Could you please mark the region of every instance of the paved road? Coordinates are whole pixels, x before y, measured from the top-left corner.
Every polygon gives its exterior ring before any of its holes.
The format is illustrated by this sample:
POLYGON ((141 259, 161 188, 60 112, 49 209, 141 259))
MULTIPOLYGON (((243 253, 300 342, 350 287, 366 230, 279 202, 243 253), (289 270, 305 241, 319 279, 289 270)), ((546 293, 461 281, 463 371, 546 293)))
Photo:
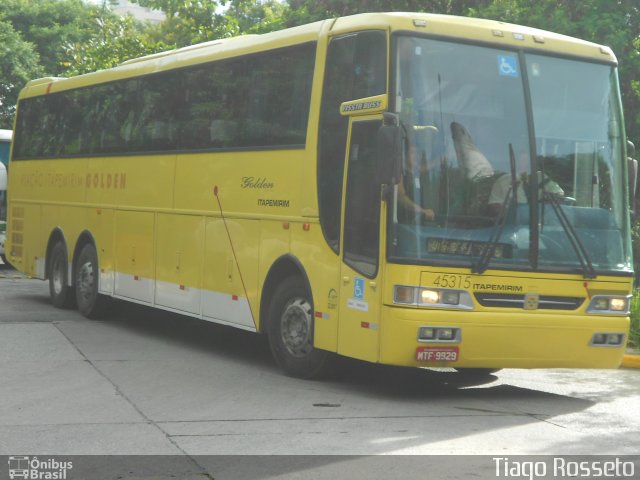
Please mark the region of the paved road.
POLYGON ((0 269, 0 455, 13 455, 24 452, 64 455, 88 454, 261 455, 483 454, 492 455, 636 454, 640 429, 640 370, 504 370, 478 384, 451 373, 375 366, 354 361, 340 360, 335 376, 321 381, 303 381, 283 376, 272 361, 267 344, 261 336, 116 301, 113 316, 103 321, 88 321, 74 311, 57 310, 49 305, 47 283, 24 278, 12 270, 0 269))

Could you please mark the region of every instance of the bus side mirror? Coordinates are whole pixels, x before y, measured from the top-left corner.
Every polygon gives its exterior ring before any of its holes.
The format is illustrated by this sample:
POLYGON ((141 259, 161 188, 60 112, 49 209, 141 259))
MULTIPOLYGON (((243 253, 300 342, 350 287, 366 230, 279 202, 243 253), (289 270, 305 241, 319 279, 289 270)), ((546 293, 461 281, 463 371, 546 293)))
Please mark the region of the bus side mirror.
POLYGON ((402 130, 399 124, 397 115, 389 113, 385 113, 383 123, 377 133, 377 159, 378 183, 387 185, 396 183, 400 180, 402 161, 402 130))
POLYGON ((627 161, 628 171, 630 204, 632 215, 635 221, 636 213, 636 208, 635 201, 637 188, 638 172, 638 161, 634 158, 635 154, 635 147, 632 142, 628 141, 627 144, 627 161))

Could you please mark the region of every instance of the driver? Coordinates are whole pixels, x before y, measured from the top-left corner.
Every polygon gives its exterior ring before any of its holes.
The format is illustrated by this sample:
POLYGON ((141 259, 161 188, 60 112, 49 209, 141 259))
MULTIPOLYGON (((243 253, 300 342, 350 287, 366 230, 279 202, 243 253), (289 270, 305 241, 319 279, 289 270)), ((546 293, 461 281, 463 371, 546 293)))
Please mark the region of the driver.
POLYGON ((434 220, 435 214, 433 210, 422 205, 423 194, 422 190, 428 187, 426 180, 428 172, 428 165, 425 152, 420 153, 414 144, 411 144, 408 151, 407 159, 407 163, 402 181, 398 183, 398 203, 402 208, 402 223, 416 223, 417 219, 423 218, 427 220, 434 220))
MULTIPOLYGON (((510 173, 503 173, 494 183, 492 187, 488 202, 489 211, 492 216, 499 216, 504 214, 505 200, 512 187, 512 179, 510 173)), ((528 203, 528 197, 530 189, 530 183, 531 177, 528 172, 529 166, 529 157, 527 153, 522 153, 517 156, 516 165, 516 172, 521 172, 516 175, 516 204, 524 204, 528 203)), ((565 196, 564 190, 554 181, 545 174, 543 179, 540 172, 539 175, 542 180, 538 194, 541 199, 545 194, 561 198, 565 196)))

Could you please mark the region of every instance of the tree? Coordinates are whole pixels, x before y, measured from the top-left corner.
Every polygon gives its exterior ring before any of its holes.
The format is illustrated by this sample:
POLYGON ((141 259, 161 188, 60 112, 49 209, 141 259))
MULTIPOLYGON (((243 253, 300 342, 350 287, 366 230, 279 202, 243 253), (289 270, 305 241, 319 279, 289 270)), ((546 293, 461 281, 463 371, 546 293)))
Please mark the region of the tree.
POLYGON ((389 12, 394 11, 417 12, 426 12, 439 14, 462 15, 467 15, 471 8, 490 4, 492 0, 353 0, 289 0, 290 9, 285 13, 287 26, 297 25, 330 18, 368 12, 389 12))
POLYGON ((0 17, 12 24, 14 29, 21 33, 23 39, 33 44, 39 55, 42 66, 46 75, 59 76, 65 72, 63 45, 73 43, 81 43, 92 37, 94 29, 93 20, 99 13, 100 7, 88 4, 80 0, 1 0, 0 5, 0 17))
POLYGON ((164 41, 177 47, 191 45, 196 43, 250 33, 263 33, 288 27, 284 22, 289 6, 279 0, 132 0, 140 5, 160 10, 165 13, 166 19, 160 26, 156 28, 153 37, 164 41))
POLYGON ((24 41, 9 22, 0 20, 0 129, 11 129, 19 91, 30 79, 42 76, 42 69, 39 64, 38 54, 30 43, 24 41))
POLYGON ((288 7, 283 3, 277 0, 265 0, 261 1, 253 0, 232 0, 226 13, 236 19, 238 24, 238 28, 241 33, 263 33, 284 28, 283 19, 288 7))
POLYGON ((156 41, 163 41, 167 44, 177 47, 181 47, 216 39, 234 36, 241 33, 236 18, 226 13, 225 2, 213 0, 132 0, 142 6, 164 11, 166 18, 151 34, 156 41))
POLYGON ((144 27, 138 23, 130 16, 120 17, 108 13, 95 19, 94 35, 85 41, 63 46, 67 55, 66 64, 66 75, 76 75, 116 66, 124 61, 168 49, 164 43, 151 41, 144 32, 144 27))
POLYGON ((541 0, 534 2, 527 0, 493 0, 489 5, 471 10, 472 15, 531 26, 584 39, 593 42, 610 46, 616 54, 619 61, 620 82, 625 113, 626 130, 630 138, 640 142, 640 86, 637 80, 640 76, 640 4, 635 0, 541 0))

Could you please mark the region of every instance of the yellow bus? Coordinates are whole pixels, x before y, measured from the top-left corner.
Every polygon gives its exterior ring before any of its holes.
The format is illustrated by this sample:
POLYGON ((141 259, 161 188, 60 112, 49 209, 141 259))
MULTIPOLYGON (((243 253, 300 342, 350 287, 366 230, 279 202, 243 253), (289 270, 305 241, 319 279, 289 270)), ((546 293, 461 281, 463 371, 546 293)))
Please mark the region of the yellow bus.
POLYGON ((47 280, 55 307, 77 306, 90 319, 108 310, 110 296, 267 335, 274 357, 287 375, 310 378, 322 371, 333 353, 370 362, 410 367, 451 367, 479 372, 508 367, 617 367, 621 362, 629 329, 629 300, 633 280, 625 136, 615 57, 609 48, 548 32, 493 21, 414 13, 379 13, 338 18, 267 34, 216 41, 128 61, 113 69, 66 79, 48 78, 31 81, 21 93, 17 112, 10 178, 8 260, 27 275, 47 280))

